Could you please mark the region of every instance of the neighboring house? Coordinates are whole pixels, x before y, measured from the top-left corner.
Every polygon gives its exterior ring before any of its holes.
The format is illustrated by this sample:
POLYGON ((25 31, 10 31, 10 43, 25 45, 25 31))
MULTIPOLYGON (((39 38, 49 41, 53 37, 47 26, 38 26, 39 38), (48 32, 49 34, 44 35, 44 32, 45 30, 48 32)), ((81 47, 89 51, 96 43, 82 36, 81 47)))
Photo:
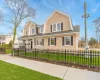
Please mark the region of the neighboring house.
POLYGON ((38 25, 33 22, 29 21, 25 24, 25 26, 23 30, 23 36, 18 39, 21 40, 22 40, 24 44, 24 47, 26 43, 26 48, 33 49, 33 48, 44 49, 76 49, 74 50, 78 49, 78 43, 79 35, 80 27, 79 25, 73 26, 72 24, 71 17, 68 15, 56 10, 56 11, 53 12, 51 16, 49 16, 49 17, 43 25, 38 25))
MULTIPOLYGON (((0 45, 7 44, 9 44, 11 40, 12 42, 13 38, 13 35, 12 34, 9 34, 5 35, 0 35, 0 45)), ((19 43, 17 37, 16 37, 14 45, 15 48, 18 48, 19 47, 19 43)))

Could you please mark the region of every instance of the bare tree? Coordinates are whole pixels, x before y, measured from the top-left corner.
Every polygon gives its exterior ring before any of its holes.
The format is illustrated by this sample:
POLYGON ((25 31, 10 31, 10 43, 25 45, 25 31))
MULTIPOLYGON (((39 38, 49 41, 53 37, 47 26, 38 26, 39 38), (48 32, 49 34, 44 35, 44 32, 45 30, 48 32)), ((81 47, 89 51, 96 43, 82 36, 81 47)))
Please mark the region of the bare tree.
POLYGON ((79 41, 79 45, 78 43, 79 47, 84 47, 85 45, 85 38, 83 37, 81 37, 79 41))
POLYGON ((93 21, 95 27, 95 31, 96 37, 99 43, 100 43, 100 17, 96 19, 93 21))
POLYGON ((16 31, 21 22, 25 19, 29 17, 30 17, 34 18, 36 13, 36 10, 34 8, 30 7, 29 6, 27 2, 25 1, 27 0, 5 0, 6 5, 7 5, 9 10, 10 10, 12 15, 11 20, 12 21, 10 21, 13 26, 13 40, 12 45, 14 46, 15 39, 16 35, 16 31))

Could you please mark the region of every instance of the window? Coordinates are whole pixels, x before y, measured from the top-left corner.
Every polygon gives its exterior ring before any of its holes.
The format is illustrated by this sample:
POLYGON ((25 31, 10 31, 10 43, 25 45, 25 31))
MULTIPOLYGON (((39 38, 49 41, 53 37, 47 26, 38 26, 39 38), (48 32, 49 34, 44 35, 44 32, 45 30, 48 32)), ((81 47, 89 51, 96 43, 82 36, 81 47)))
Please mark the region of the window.
POLYGON ((57 31, 61 31, 61 23, 58 23, 57 26, 57 31))
POLYGON ((36 39, 36 45, 43 45, 44 43, 44 39, 36 39))
POLYGON ((35 28, 32 29, 32 34, 35 34, 35 28))
POLYGON ((28 35, 28 31, 26 31, 26 35, 28 35))
POLYGON ((50 43, 51 47, 52 45, 56 45, 56 38, 50 38, 50 43))
POLYGON ((53 27, 52 29, 54 30, 51 31, 56 32, 56 24, 53 24, 52 28, 53 27))
POLYGON ((40 33, 43 33, 43 27, 40 27, 40 33))
POLYGON ((64 45, 71 45, 71 36, 66 36, 68 37, 64 37, 64 45))
POLYGON ((53 24, 52 27, 52 32, 62 31, 61 30, 61 23, 55 23, 57 24, 53 24))

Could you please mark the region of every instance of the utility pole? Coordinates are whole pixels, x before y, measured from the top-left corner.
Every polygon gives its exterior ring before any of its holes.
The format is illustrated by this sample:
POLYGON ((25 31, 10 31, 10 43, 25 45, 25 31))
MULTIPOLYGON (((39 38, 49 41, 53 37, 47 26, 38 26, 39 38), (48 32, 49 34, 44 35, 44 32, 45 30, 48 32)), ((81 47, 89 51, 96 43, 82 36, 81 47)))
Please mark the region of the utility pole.
POLYGON ((88 50, 88 46, 87 33, 87 19, 90 15, 91 14, 87 14, 86 10, 87 6, 85 1, 84 4, 84 15, 81 17, 84 18, 84 22, 85 30, 85 50, 88 50))

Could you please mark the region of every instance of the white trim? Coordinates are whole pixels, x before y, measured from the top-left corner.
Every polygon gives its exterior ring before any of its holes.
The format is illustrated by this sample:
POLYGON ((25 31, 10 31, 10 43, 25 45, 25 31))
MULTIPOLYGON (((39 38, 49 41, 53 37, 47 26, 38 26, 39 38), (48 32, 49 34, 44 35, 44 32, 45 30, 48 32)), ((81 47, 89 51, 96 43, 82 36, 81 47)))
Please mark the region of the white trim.
POLYGON ((76 50, 78 50, 78 43, 79 41, 78 37, 76 37, 76 50))
POLYGON ((23 30, 23 37, 25 35, 24 28, 23 30))
MULTIPOLYGON (((61 36, 59 35, 65 34, 69 34, 78 33, 80 32, 73 32, 69 33, 65 33, 55 34, 48 35, 38 36, 34 36, 34 38, 43 37, 48 36, 52 36, 50 37, 54 36, 54 37, 58 35, 61 36)), ((27 37, 29 38, 33 38, 33 36, 31 37, 27 37)), ((22 39, 26 39, 26 37, 24 38, 20 38, 22 39)))
POLYGON ((28 29, 29 29, 29 31, 28 35, 31 35, 31 30, 30 32, 31 28, 31 22, 28 29))
POLYGON ((38 46, 44 46, 42 45, 35 45, 38 46))
POLYGON ((44 28, 43 33, 44 34, 46 30, 46 23, 44 23, 44 27, 43 30, 44 28))

